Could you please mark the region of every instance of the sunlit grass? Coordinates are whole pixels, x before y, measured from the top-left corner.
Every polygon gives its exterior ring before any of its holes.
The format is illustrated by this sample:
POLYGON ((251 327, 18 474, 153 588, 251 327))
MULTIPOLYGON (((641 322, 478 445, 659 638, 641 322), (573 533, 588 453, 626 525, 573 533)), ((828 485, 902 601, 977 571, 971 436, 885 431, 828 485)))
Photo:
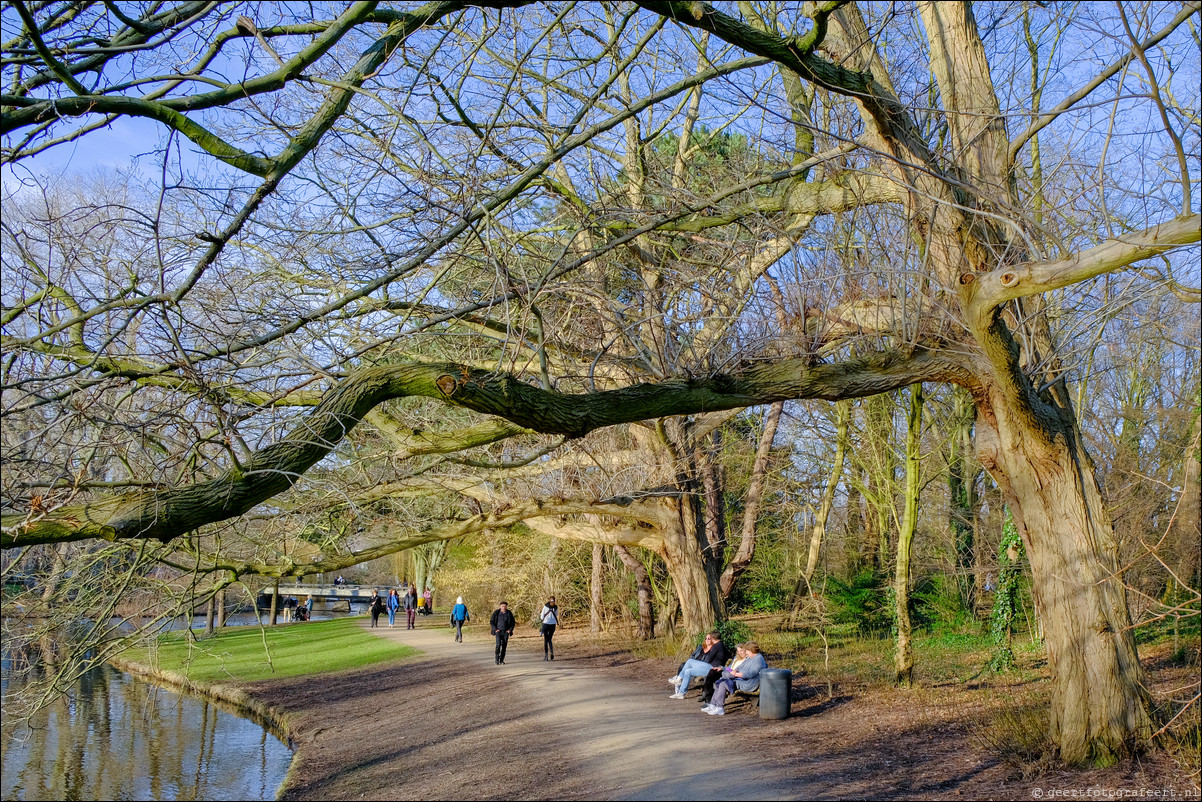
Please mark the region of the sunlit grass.
POLYGON ((340 671, 403 658, 416 654, 417 650, 373 635, 362 628, 357 620, 343 618, 266 628, 248 627, 229 628, 198 641, 185 632, 168 632, 148 647, 131 651, 127 656, 131 659, 164 671, 175 672, 197 682, 252 681, 340 671))

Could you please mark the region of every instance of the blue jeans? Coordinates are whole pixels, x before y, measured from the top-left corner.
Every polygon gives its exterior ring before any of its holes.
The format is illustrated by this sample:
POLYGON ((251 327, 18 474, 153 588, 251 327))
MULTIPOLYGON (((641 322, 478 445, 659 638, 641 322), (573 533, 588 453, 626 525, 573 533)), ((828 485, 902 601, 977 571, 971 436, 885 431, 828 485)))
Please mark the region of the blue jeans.
POLYGON ((706 662, 694 659, 690 659, 685 662, 678 675, 680 679, 676 687, 676 693, 685 693, 694 677, 704 678, 714 666, 706 662))
POLYGON ((395 622, 396 609, 389 609, 388 614, 389 626, 392 627, 395 622))

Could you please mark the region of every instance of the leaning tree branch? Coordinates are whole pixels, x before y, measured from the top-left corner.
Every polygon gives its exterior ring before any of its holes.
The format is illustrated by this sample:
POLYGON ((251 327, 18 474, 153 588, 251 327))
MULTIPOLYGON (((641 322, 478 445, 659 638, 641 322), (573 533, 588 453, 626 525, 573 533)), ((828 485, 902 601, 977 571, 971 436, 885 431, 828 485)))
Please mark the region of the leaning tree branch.
POLYGON ((1056 261, 1030 263, 1001 269, 982 274, 966 274, 961 279, 962 283, 970 283, 970 315, 979 323, 984 323, 1003 304, 1009 301, 1066 287, 1108 273, 1124 269, 1141 260, 1198 242, 1202 235, 1202 215, 1195 214, 1175 219, 1140 231, 1107 240, 1096 246, 1056 261))
POLYGON ((156 539, 166 543, 204 525, 236 517, 291 487, 307 470, 324 457, 377 405, 392 398, 423 396, 504 419, 540 433, 580 437, 598 428, 676 415, 695 414, 802 398, 842 399, 886 392, 919 381, 972 382, 967 369, 950 355, 915 349, 880 353, 842 363, 813 365, 802 359, 753 365, 740 373, 636 385, 602 392, 570 395, 530 386, 514 375, 478 370, 455 364, 417 364, 378 366, 354 373, 331 390, 283 439, 254 453, 246 465, 233 467, 213 479, 169 490, 136 491, 104 497, 92 503, 47 509, 36 506, 0 517, 0 544, 3 548, 94 539, 156 539))

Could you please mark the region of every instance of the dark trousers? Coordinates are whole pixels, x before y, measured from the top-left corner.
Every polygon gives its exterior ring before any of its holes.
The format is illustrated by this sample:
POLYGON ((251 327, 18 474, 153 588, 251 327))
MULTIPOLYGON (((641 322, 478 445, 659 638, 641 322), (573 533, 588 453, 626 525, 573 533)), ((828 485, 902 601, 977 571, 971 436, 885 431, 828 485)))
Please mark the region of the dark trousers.
POLYGON ((503 630, 499 630, 495 633, 496 641, 495 654, 497 664, 503 663, 505 658, 508 640, 510 636, 509 632, 503 630))
POLYGON ((378 627, 378 620, 380 616, 380 611, 372 611, 371 616, 371 627, 378 627))
POLYGON ((551 657, 553 660, 554 652, 552 639, 556 628, 555 624, 543 624, 541 630, 544 640, 544 657, 551 657))
POLYGON ((456 632, 455 640, 458 642, 462 642, 462 629, 464 622, 463 620, 456 619, 453 621, 456 632))
POLYGON ((701 701, 707 703, 711 702, 713 695, 716 681, 722 677, 722 673, 721 669, 712 669, 704 679, 702 690, 702 697, 701 701))

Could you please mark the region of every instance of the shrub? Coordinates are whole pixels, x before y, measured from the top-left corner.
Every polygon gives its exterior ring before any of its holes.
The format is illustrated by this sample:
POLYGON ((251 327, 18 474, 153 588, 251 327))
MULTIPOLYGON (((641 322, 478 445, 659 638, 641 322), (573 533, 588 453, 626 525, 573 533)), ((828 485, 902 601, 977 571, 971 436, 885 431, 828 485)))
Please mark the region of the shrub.
POLYGON ((845 583, 834 577, 828 577, 826 584, 826 597, 830 603, 835 623, 855 625, 861 634, 884 635, 893 624, 893 612, 885 576, 867 568, 845 583))

